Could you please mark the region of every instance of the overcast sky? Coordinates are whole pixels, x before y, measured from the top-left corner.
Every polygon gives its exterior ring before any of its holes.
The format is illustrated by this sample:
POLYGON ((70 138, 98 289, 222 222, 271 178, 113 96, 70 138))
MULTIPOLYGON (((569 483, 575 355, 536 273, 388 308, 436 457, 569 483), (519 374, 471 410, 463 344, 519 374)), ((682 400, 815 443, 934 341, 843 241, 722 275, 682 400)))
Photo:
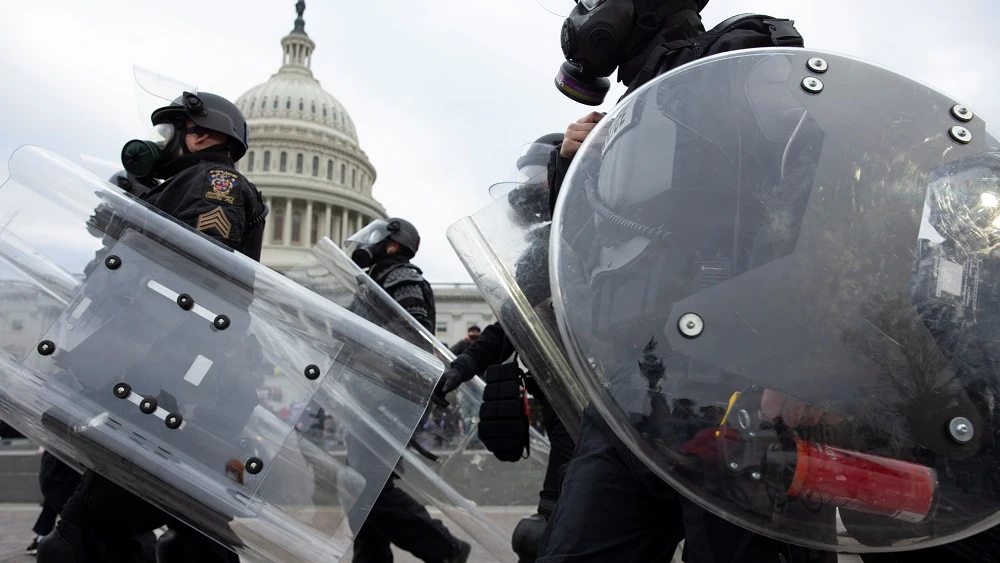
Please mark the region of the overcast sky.
MULTIPOLYGON (((558 41, 562 19, 542 10, 534 0, 425 0, 420 2, 308 0, 305 15, 307 33, 317 44, 311 69, 322 85, 339 99, 356 123, 361 144, 379 173, 373 192, 389 213, 405 216, 419 227, 424 241, 416 261, 433 283, 470 280, 445 238, 446 227, 489 203, 488 185, 513 179, 513 163, 522 145, 546 133, 563 131, 567 124, 591 110, 560 95, 551 82, 563 58, 558 41)), ((0 179, 7 176, 6 159, 22 144, 40 145, 78 162, 82 154, 117 162, 122 144, 149 129, 137 116, 132 66, 139 65, 233 99, 276 73, 281 61, 280 39, 293 28, 294 0, 235 0, 140 2, 133 0, 0 0, 0 179)), ((859 56, 913 76, 958 98, 986 118, 1000 118, 1000 77, 996 71, 1000 1, 968 0, 952 4, 929 0, 841 0, 834 2, 775 0, 712 0, 703 15, 707 28, 737 13, 756 12, 795 19, 809 47, 859 56)), ((625 88, 616 84, 602 110, 608 111, 625 88)))

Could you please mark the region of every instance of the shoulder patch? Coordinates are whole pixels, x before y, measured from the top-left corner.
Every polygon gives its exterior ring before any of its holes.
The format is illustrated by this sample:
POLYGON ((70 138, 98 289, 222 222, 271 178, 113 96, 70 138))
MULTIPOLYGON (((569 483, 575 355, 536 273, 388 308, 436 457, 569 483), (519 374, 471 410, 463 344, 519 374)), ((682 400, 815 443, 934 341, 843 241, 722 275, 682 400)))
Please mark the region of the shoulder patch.
POLYGON ((220 169, 217 169, 208 171, 207 178, 211 189, 205 193, 205 199, 219 201, 234 205, 237 199, 232 195, 233 189, 238 191, 239 185, 239 176, 231 171, 220 169))
POLYGON ((224 238, 228 239, 231 231, 232 225, 228 218, 221 207, 218 206, 214 209, 198 216, 196 229, 200 231, 206 231, 214 227, 224 238))

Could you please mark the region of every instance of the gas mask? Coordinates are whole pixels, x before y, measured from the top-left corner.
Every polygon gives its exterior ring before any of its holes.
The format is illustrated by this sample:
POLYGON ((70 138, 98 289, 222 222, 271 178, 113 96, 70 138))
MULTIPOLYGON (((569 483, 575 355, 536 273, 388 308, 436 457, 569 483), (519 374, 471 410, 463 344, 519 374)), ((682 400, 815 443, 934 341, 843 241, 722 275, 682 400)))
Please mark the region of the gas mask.
POLYGON ((351 259, 359 268, 366 269, 388 257, 386 246, 386 240, 371 244, 358 245, 351 253, 351 259))
POLYGON ((635 9, 631 0, 579 0, 563 24, 561 32, 561 46, 567 61, 563 63, 555 79, 556 86, 563 94, 577 102, 593 106, 601 105, 610 87, 610 76, 628 53, 635 19, 635 9))
POLYGON ((376 219, 349 237, 344 242, 344 253, 350 253, 352 260, 361 268, 368 268, 381 261, 390 257, 389 248, 390 243, 397 244, 391 256, 399 256, 405 258, 412 258, 416 253, 420 243, 419 235, 413 225, 401 218, 391 218, 387 219, 376 219))
MULTIPOLYGON (((184 93, 169 106, 156 110, 151 117, 154 126, 146 140, 131 140, 124 145, 122 152, 122 163, 127 172, 139 178, 148 177, 162 170, 165 166, 179 157, 191 153, 184 139, 187 134, 204 134, 208 129, 197 124, 190 127, 184 126, 189 118, 197 123, 209 116, 208 109, 200 96, 189 91, 184 93)), ((234 111, 240 111, 233 106, 234 111)))
POLYGON ((139 178, 149 177, 159 170, 166 164, 183 155, 191 152, 184 141, 184 137, 190 133, 199 133, 203 131, 200 127, 185 128, 181 125, 170 123, 161 123, 154 126, 146 140, 139 140, 135 139, 127 142, 122 149, 122 164, 127 172, 139 178))

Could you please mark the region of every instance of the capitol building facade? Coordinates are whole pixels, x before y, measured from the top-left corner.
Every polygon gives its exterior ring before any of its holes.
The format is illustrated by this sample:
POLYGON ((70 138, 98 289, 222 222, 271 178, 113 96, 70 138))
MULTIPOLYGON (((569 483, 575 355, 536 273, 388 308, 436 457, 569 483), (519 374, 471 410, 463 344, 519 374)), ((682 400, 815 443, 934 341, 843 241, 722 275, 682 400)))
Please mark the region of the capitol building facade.
POLYGON ((249 90, 237 99, 236 104, 246 116, 250 131, 250 148, 237 167, 263 192, 270 211, 261 262, 280 271, 286 271, 299 263, 322 237, 326 236, 339 245, 349 236, 374 219, 386 217, 385 208, 371 196, 377 172, 359 144, 357 132, 350 116, 334 96, 324 90, 310 69, 315 44, 304 32, 304 22, 300 15, 292 32, 282 39, 283 65, 268 81, 249 90))
MULTIPOLYGON (((282 63, 278 71, 265 82, 250 89, 235 101, 248 121, 250 133, 249 151, 236 167, 261 190, 269 210, 261 260, 265 265, 283 273, 302 261, 317 242, 325 236, 342 248, 345 239, 374 219, 387 217, 385 209, 372 195, 378 173, 361 146, 355 124, 342 104, 331 94, 323 89, 311 70, 315 42, 305 33, 304 3, 300 0, 293 30, 281 40, 282 63)), ((433 284, 437 302, 437 336, 448 346, 463 338, 469 325, 484 327, 495 319, 474 284, 433 284)))

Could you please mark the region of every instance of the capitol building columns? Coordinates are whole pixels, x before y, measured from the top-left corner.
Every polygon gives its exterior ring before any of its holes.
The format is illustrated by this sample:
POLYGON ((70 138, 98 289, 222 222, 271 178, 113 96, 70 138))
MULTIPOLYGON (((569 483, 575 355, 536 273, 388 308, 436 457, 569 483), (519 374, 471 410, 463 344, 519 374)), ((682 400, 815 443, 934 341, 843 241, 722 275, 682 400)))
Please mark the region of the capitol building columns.
POLYGON ((355 211, 345 206, 309 199, 300 199, 292 197, 280 197, 268 196, 265 201, 270 211, 267 220, 267 227, 264 240, 265 248, 273 246, 309 249, 324 237, 328 237, 341 247, 344 239, 374 220, 373 216, 355 211))
POLYGON ((292 31, 281 40, 282 50, 281 67, 268 81, 252 88, 235 102, 246 117, 250 132, 249 151, 237 167, 263 194, 269 209, 261 262, 279 271, 286 271, 301 262, 320 239, 327 236, 341 247, 344 240, 374 219, 387 217, 384 208, 372 195, 372 188, 377 176, 375 169, 360 145, 354 123, 342 104, 331 94, 323 89, 311 69, 315 44, 305 31, 305 21, 299 16, 292 31))
MULTIPOLYGON (((342 248, 344 240, 373 220, 386 217, 385 208, 373 197, 372 189, 377 177, 376 170, 361 147, 353 120, 341 103, 321 86, 310 69, 316 44, 305 32, 305 22, 300 13, 291 32, 281 39, 282 53, 279 70, 265 82, 250 89, 236 100, 249 125, 249 150, 236 166, 262 193, 269 210, 266 220, 261 263, 280 272, 286 272, 307 258, 313 246, 325 236, 342 248)), ((494 317, 473 284, 433 284, 437 305, 437 335, 449 345, 463 338, 469 325, 485 327, 494 317)), ((431 226, 416 225, 419 230, 431 226)))

